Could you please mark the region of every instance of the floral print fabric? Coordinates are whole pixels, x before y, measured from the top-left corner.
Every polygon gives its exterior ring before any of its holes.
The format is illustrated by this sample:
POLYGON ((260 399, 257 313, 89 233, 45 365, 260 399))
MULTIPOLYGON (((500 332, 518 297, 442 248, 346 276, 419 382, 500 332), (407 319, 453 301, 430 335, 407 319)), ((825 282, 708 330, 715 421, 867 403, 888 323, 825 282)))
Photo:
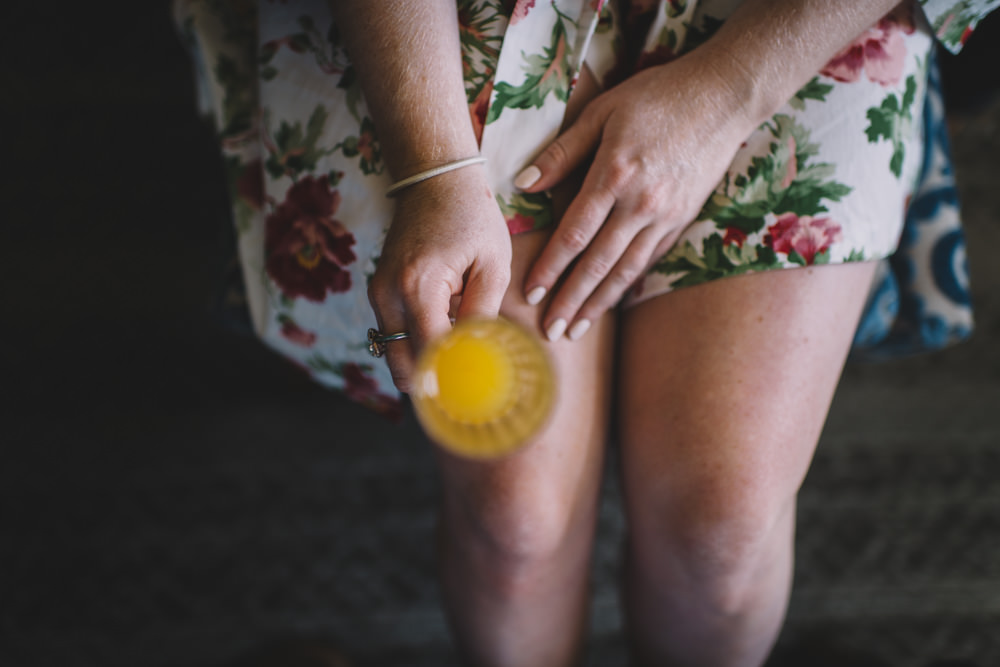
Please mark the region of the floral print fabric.
MULTIPOLYGON (((269 346, 307 369, 315 379, 382 413, 397 414, 400 404, 386 367, 367 355, 366 330, 375 322, 365 294, 393 208, 383 194, 391 182, 381 160, 381 148, 352 67, 324 1, 175 0, 176 17, 196 63, 202 108, 214 118, 227 168, 239 257, 254 329, 269 346)), ((779 112, 747 140, 722 183, 676 245, 628 295, 626 305, 678 288, 746 272, 888 257, 896 247, 906 208, 922 174, 922 117, 933 34, 957 49, 977 20, 999 2, 925 0, 926 16, 916 3, 905 3, 843 50, 779 112)), ((739 2, 733 0, 457 0, 469 113, 480 140, 491 184, 512 234, 553 225, 548 197, 517 191, 512 179, 558 132, 573 84, 584 63, 606 87, 641 68, 670 61, 706 40, 739 2)))

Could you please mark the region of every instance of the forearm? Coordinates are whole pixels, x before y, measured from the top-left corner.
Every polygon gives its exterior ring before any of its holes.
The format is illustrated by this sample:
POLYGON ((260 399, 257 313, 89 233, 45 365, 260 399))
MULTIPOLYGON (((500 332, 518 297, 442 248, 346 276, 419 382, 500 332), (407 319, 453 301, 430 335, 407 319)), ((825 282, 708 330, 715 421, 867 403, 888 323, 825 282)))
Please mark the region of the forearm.
POLYGON ((864 31, 899 4, 899 0, 746 0, 704 46, 697 50, 732 88, 732 92, 754 124, 764 121, 780 108, 834 56, 864 31))
POLYGON ((458 159, 475 155, 478 147, 469 114, 462 76, 461 52, 455 2, 450 0, 329 0, 335 19, 355 68, 379 137, 383 156, 390 173, 397 179, 458 159))

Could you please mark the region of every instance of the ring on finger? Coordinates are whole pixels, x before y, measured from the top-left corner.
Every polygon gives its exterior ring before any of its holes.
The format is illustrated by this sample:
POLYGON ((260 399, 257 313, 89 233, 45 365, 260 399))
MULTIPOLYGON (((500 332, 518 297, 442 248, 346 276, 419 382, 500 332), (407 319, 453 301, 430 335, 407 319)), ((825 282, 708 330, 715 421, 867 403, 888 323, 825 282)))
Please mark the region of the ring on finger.
POLYGON ((383 356, 385 352, 385 344, 392 341, 402 340, 409 337, 409 332, 400 332, 389 334, 385 334, 374 328, 370 328, 367 333, 368 343, 368 350, 371 356, 378 358, 383 356))

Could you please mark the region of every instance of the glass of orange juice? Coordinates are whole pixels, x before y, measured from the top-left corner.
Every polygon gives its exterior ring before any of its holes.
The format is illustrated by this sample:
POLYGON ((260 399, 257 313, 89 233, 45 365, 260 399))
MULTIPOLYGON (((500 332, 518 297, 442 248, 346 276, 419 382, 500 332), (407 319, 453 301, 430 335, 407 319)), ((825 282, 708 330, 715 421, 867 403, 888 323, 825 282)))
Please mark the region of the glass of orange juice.
POLYGON ((539 340, 524 328, 505 319, 473 319, 457 323, 449 333, 430 343, 418 359, 411 396, 417 417, 429 436, 445 448, 457 454, 473 458, 496 458, 515 451, 544 425, 554 404, 555 384, 551 363, 539 340))

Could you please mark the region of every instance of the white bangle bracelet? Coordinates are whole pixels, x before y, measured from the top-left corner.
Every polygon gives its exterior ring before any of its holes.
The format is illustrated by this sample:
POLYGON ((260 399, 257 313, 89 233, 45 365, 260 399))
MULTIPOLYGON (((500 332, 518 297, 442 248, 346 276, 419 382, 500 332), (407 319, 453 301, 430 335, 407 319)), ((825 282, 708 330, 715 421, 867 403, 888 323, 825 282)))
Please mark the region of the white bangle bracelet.
POLYGON ((400 180, 390 186, 386 192, 386 197, 391 198, 402 189, 431 178, 466 166, 484 163, 486 162, 486 158, 480 155, 455 161, 424 171, 400 180))

